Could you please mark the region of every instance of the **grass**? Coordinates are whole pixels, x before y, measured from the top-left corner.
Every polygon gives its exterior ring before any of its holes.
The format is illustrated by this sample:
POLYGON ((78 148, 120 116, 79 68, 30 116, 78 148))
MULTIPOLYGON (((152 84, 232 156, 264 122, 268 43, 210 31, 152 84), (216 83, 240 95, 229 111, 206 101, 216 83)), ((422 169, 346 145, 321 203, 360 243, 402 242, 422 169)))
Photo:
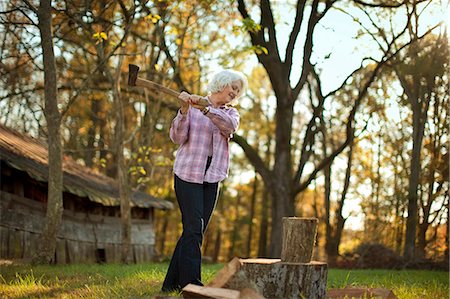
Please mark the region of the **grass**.
POLYGON ((442 271, 412 270, 352 270, 330 269, 328 273, 328 279, 327 288, 333 288, 356 287, 385 288, 392 290, 399 299, 423 299, 427 298, 432 299, 445 298, 449 298, 449 273, 442 271))
MULTIPOLYGON (((0 298, 150 298, 158 294, 167 268, 167 263, 153 263, 151 264, 125 265, 114 264, 100 265, 58 265, 54 266, 2 265, 0 277, 0 298)), ((449 298, 449 272, 409 270, 396 271, 384 270, 350 270, 330 269, 328 275, 328 288, 357 287, 381 287, 391 289, 400 298, 408 299, 425 298, 435 299, 440 298, 449 298)), ((202 275, 204 282, 208 282, 223 265, 217 264, 212 265, 204 265, 202 275)))

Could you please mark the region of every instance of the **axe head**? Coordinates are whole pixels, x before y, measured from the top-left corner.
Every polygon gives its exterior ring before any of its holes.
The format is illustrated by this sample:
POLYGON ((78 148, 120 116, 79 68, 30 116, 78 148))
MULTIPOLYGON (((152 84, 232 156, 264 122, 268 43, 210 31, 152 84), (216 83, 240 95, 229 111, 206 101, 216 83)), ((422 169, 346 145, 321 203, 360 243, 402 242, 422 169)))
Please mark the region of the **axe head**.
POLYGON ((135 87, 138 74, 139 68, 138 66, 133 64, 129 64, 128 82, 128 85, 133 86, 135 87))

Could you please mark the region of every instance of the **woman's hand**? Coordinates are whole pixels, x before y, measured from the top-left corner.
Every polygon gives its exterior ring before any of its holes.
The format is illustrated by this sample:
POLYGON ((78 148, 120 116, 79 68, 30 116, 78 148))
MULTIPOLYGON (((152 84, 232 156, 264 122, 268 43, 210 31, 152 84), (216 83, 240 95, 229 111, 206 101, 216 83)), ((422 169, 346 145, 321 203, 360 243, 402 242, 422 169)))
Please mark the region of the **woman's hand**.
POLYGON ((209 106, 209 104, 208 100, 204 97, 197 95, 191 95, 190 98, 190 105, 195 108, 202 111, 202 113, 205 108, 205 107, 209 106))
POLYGON ((180 108, 182 114, 186 114, 189 109, 190 99, 190 94, 184 91, 180 93, 178 97, 180 104, 181 107, 180 108))
POLYGON ((194 94, 190 94, 184 91, 183 90, 178 97, 180 99, 181 109, 181 114, 185 114, 189 108, 189 105, 197 109, 202 110, 206 107, 209 106, 209 102, 206 98, 199 95, 194 94))

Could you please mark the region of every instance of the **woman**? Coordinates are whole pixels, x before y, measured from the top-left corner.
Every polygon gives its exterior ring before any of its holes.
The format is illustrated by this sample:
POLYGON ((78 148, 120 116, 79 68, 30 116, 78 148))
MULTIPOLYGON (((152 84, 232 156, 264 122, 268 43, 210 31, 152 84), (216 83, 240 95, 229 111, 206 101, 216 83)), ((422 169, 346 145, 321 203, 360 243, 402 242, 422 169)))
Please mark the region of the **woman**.
POLYGON ((217 201, 220 182, 228 176, 229 154, 229 139, 236 130, 239 124, 239 115, 237 110, 229 105, 243 94, 247 86, 247 79, 242 73, 230 70, 224 70, 214 75, 208 86, 209 94, 206 98, 184 92, 179 95, 182 105, 172 123, 170 130, 170 137, 173 142, 180 145, 176 155, 174 166, 174 188, 182 216, 183 232, 177 243, 162 288, 166 292, 180 290, 189 283, 203 285, 201 281, 201 247, 204 233, 208 224, 217 201))

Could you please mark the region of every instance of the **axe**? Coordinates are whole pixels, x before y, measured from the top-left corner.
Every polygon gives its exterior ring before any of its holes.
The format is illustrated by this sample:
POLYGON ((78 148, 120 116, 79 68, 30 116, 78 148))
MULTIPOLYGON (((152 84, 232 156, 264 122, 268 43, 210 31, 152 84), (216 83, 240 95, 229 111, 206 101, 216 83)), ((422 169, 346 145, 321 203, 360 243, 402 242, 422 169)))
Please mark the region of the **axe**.
MULTIPOLYGON (((133 64, 129 64, 128 83, 129 86, 135 86, 147 88, 155 91, 159 91, 176 98, 181 101, 178 97, 180 93, 172 89, 166 87, 155 82, 149 80, 143 79, 138 77, 139 66, 133 64)), ((198 104, 204 106, 208 106, 209 102, 205 99, 201 98, 198 104)))

